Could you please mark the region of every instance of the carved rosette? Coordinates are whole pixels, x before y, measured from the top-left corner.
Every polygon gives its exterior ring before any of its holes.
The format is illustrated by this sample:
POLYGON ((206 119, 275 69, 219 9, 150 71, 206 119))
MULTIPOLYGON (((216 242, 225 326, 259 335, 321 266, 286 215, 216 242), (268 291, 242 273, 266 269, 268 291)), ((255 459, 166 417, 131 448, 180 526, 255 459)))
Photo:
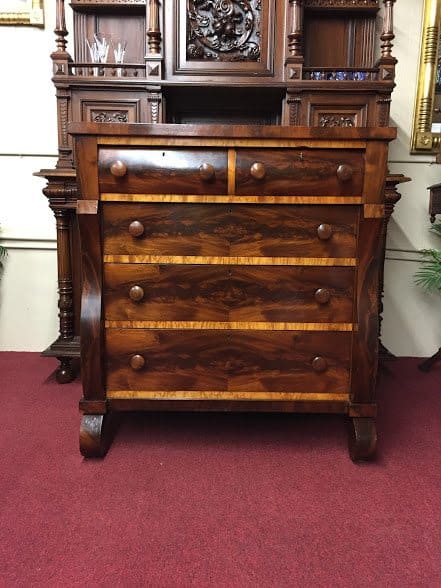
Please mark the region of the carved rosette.
POLYGON ((262 0, 189 0, 187 14, 187 59, 194 60, 241 61, 260 61, 261 53, 261 22, 262 0))

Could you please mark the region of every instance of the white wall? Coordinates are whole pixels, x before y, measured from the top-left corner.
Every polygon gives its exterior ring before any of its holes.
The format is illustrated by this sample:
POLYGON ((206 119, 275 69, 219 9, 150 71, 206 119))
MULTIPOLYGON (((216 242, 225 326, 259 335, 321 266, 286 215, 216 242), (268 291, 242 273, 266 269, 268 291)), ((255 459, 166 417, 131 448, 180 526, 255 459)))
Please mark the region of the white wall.
POLYGON ((0 110, 3 114, 0 138, 0 172, 2 179, 2 188, 0 192, 0 241, 9 248, 0 284, 0 350, 20 350, 41 351, 56 338, 58 329, 57 320, 57 292, 55 223, 46 199, 41 192, 45 182, 31 174, 39 169, 54 167, 57 149, 56 111, 55 92, 51 81, 52 65, 49 56, 55 47, 53 30, 55 26, 55 0, 46 0, 46 29, 31 27, 0 27, 0 54, 6 57, 2 61, 2 90, 0 94, 0 110))
MULTIPOLYGON (((0 94, 0 110, 3 114, 0 138, 0 173, 3 181, 0 196, 0 212, 1 238, 10 251, 0 285, 0 350, 22 350, 41 351, 56 337, 58 328, 57 313, 55 232, 53 216, 41 191, 45 181, 32 176, 32 172, 54 164, 56 151, 56 113, 55 94, 51 79, 51 63, 49 55, 55 49, 54 34, 55 0, 46 0, 46 26, 44 30, 30 27, 1 27, 0 32, 0 55, 10 55, 13 50, 14 59, 3 59, 2 70, 3 90, 0 94)), ((395 5, 395 55, 398 59, 397 84, 392 103, 392 122, 399 127, 399 138, 391 145, 390 170, 412 177, 414 181, 401 187, 402 197, 390 225, 385 276, 383 342, 396 355, 430 356, 441 344, 440 297, 427 295, 413 283, 413 275, 418 267, 418 249, 440 244, 429 232, 427 185, 441 181, 441 167, 431 163, 431 157, 409 156, 409 147, 417 73, 420 30, 423 0, 399 0, 395 5)))
POLYGON ((401 185, 399 190, 403 197, 397 205, 389 226, 385 271, 385 288, 383 322, 383 342, 389 350, 398 355, 428 356, 433 354, 441 345, 441 298, 436 295, 430 295, 414 284, 414 274, 420 265, 418 250, 431 247, 441 248, 439 237, 430 233, 428 210, 429 197, 427 187, 432 184, 441 182, 441 166, 434 163, 434 158, 420 155, 410 156, 409 149, 416 87, 423 5, 423 0, 398 0, 395 5, 395 29, 394 54, 398 60, 396 85, 392 98, 391 124, 398 127, 398 139, 392 143, 390 151, 390 170, 394 173, 402 173, 412 178, 411 182, 401 185))

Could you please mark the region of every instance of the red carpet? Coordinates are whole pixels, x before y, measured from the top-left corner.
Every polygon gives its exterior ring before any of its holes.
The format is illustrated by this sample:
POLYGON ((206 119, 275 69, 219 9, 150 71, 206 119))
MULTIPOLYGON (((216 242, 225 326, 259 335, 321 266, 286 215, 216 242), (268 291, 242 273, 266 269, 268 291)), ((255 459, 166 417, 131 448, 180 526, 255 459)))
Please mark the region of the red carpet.
POLYGON ((295 586, 382 587, 441 587, 441 364, 425 375, 417 370, 417 360, 402 359, 389 363, 390 372, 382 375, 379 396, 379 457, 375 463, 355 465, 348 458, 343 417, 287 415, 199 414, 127 414, 106 460, 83 461, 78 450, 80 383, 60 386, 47 377, 57 362, 29 353, 0 353, 1 390, 0 585, 8 588, 17 586, 82 587, 291 587, 295 586))

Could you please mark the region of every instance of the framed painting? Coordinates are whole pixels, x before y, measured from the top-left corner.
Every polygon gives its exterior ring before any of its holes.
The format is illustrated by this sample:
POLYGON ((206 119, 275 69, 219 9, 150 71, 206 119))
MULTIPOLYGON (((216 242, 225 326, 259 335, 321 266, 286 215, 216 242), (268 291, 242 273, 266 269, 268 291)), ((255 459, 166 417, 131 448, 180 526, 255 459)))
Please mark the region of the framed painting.
POLYGON ((44 0, 1 0, 0 5, 0 25, 19 25, 42 26, 44 25, 44 15, 43 4, 44 0))

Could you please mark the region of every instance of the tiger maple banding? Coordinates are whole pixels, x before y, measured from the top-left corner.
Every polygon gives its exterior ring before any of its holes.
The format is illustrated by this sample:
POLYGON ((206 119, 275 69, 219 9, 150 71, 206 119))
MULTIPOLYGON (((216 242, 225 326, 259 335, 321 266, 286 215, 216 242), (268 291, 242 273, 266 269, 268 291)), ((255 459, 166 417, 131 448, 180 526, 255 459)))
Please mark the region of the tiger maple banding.
POLYGON ((348 258, 306 258, 253 257, 218 257, 188 256, 120 255, 104 255, 104 263, 132 263, 177 264, 192 264, 211 265, 215 264, 234 265, 288 265, 311 266, 354 266, 357 264, 356 259, 348 258))
POLYGON ((298 331, 325 331, 348 332, 353 330, 353 325, 349 323, 293 323, 279 322, 275 323, 263 322, 237 322, 231 321, 227 322, 211 321, 116 321, 109 320, 105 321, 105 328, 125 328, 148 329, 176 329, 199 330, 249 330, 298 331))
POLYGON ((361 196, 309 196, 295 195, 297 196, 275 195, 270 196, 256 195, 239 196, 234 194, 234 189, 229 190, 229 195, 168 194, 148 194, 102 193, 100 199, 107 202, 156 202, 160 203, 164 202, 189 203, 226 203, 249 204, 343 204, 347 205, 352 204, 361 204, 363 200, 361 196))
POLYGON ((214 391, 199 392, 177 391, 156 391, 108 390, 107 397, 112 400, 123 399, 156 399, 165 401, 170 399, 183 401, 206 400, 255 400, 267 402, 274 401, 330 402, 331 401, 346 402, 350 399, 348 393, 332 393, 326 394, 306 392, 305 393, 299 392, 292 393, 288 392, 277 392, 273 393, 265 392, 236 392, 214 391))

